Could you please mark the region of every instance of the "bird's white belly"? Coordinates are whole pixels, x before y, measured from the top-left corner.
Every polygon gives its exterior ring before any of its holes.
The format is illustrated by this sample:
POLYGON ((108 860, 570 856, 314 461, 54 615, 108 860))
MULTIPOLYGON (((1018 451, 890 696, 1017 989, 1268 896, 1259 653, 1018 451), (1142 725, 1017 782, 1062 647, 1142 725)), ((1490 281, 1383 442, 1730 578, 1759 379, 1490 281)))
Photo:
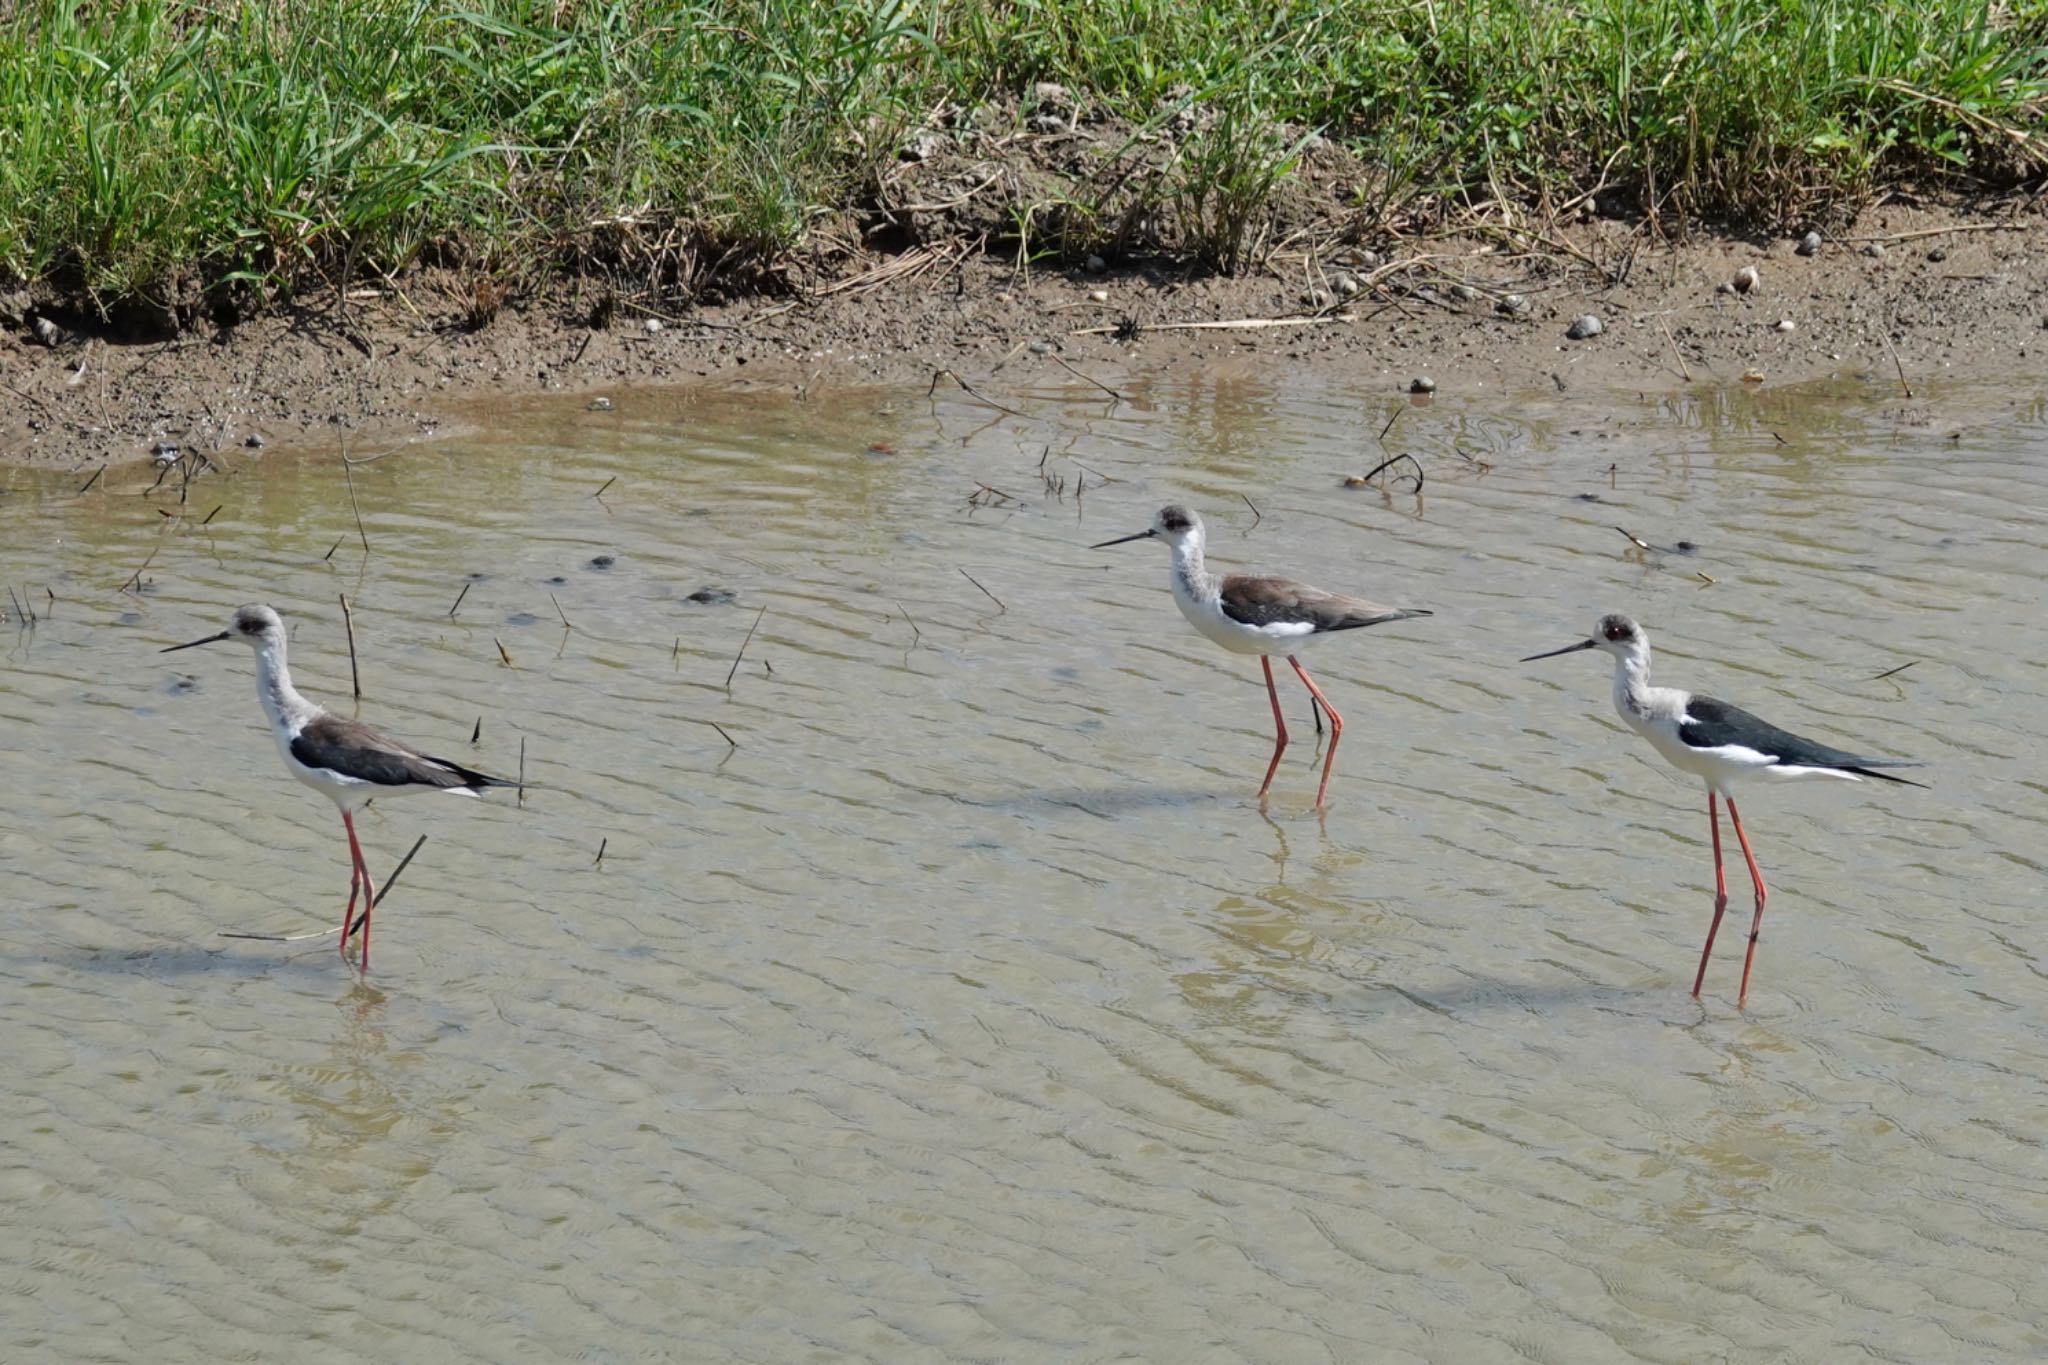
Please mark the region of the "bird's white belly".
POLYGON ((1676 723, 1644 720, 1624 712, 1624 717, 1632 727, 1645 737, 1665 760, 1679 770, 1699 777, 1724 794, 1732 783, 1771 771, 1778 766, 1770 755, 1738 746, 1724 746, 1711 749, 1696 749, 1685 744, 1679 736, 1676 723))
POLYGON ((1173 596, 1182 613, 1198 632, 1224 649, 1237 653, 1264 655, 1286 655, 1298 652, 1314 639, 1313 628, 1306 624, 1257 627, 1238 622, 1224 613, 1219 601, 1195 597, 1175 578, 1173 596))

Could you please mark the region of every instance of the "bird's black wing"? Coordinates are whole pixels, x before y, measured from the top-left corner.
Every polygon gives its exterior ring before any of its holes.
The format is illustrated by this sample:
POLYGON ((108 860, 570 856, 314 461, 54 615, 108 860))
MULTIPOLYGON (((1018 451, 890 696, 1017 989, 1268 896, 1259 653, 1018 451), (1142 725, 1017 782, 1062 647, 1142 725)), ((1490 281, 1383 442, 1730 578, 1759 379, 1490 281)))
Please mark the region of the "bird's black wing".
POLYGON ((324 713, 309 722, 289 744, 291 754, 300 764, 381 785, 456 788, 512 785, 446 760, 424 755, 357 721, 324 713))
POLYGON ((1791 733, 1731 704, 1715 698, 1695 694, 1688 699, 1679 727, 1681 742, 1694 749, 1741 748, 1764 754, 1777 766, 1831 769, 1909 785, 1922 785, 1877 769, 1922 766, 1908 761, 1862 757, 1791 733))

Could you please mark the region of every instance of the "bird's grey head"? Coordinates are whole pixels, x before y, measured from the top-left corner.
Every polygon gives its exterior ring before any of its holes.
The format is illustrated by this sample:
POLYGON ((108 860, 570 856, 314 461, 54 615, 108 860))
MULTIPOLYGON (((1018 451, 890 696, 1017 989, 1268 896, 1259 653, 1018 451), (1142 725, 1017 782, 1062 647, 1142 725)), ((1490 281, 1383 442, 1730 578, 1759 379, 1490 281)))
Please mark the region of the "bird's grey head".
POLYGON ((1089 548, 1100 548, 1146 538, 1165 539, 1169 545, 1179 547, 1191 540, 1198 540, 1203 532, 1201 520, 1196 514, 1180 504, 1169 504, 1157 512, 1147 530, 1099 543, 1089 548))
POLYGON ((268 647, 282 650, 286 639, 282 620, 274 610, 265 605, 247 605, 236 610, 227 630, 183 644, 169 647, 161 652, 174 652, 225 640, 240 639, 259 650, 268 647))
POLYGON ((1641 627, 1629 617, 1619 614, 1610 614, 1600 618, 1591 637, 1560 648, 1524 658, 1522 663, 1582 650, 1602 650, 1621 659, 1647 650, 1647 637, 1641 627))
POLYGON ((282 644, 285 637, 283 623, 279 614, 267 605, 253 604, 238 608, 231 621, 230 630, 231 637, 245 640, 253 646, 282 644))
POLYGON ((1607 614, 1599 620, 1593 636, 1595 647, 1616 655, 1625 655, 1639 645, 1646 643, 1646 637, 1641 627, 1628 616, 1620 614, 1607 614))

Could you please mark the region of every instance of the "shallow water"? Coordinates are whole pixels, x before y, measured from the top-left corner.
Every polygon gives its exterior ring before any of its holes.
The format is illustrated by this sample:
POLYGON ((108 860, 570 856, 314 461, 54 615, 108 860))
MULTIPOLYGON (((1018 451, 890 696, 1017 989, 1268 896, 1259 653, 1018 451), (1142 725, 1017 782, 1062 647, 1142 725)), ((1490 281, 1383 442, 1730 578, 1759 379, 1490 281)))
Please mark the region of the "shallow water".
POLYGON ((0 1243, 0 1353, 6 1360, 1593 1360, 2038 1358, 2048 1353, 2048 987, 2037 949, 2042 902, 2048 408, 1989 397, 1960 432, 1879 390, 1407 408, 1385 440, 1428 470, 1422 494, 1343 489, 1394 406, 1264 373, 1138 390, 1116 406, 1066 377, 993 393, 1022 417, 954 396, 620 397, 610 414, 569 403, 499 409, 488 436, 407 450, 352 471, 368 555, 336 460, 282 458, 197 482, 174 525, 136 479, 3 475, 0 577, 48 611, 32 631, 7 623, 0 700, 4 1184, 13 1228, 0 1243), (1514 659, 1579 638, 1608 609, 1651 626, 1663 680, 1710 689, 1823 739, 1929 761, 1932 790, 1839 783, 1755 791, 1744 812, 1774 892, 1748 1012, 1733 1008, 1748 901, 1742 872, 1702 1001, 1686 994, 1711 901, 1703 799, 1614 719, 1604 658, 1514 659), (358 822, 377 871, 429 836, 381 914, 364 985, 322 940, 269 944, 216 931, 314 932, 337 921, 348 878, 340 821, 277 766, 238 644, 160 657, 257 598, 286 613, 300 686, 350 711, 338 592, 351 597, 367 719, 468 763, 535 781, 528 799, 382 801, 358 822), (1301 687, 1282 673, 1294 742, 1261 812, 1270 720, 1255 662, 1214 651, 1172 609, 1160 546, 1083 547, 1137 529, 1170 497, 1207 513, 1216 563, 1269 567, 1437 615, 1343 638, 1304 657, 1348 721, 1326 817, 1310 812, 1319 760, 1301 687), (1644 558, 1614 528, 1697 551, 1644 558))

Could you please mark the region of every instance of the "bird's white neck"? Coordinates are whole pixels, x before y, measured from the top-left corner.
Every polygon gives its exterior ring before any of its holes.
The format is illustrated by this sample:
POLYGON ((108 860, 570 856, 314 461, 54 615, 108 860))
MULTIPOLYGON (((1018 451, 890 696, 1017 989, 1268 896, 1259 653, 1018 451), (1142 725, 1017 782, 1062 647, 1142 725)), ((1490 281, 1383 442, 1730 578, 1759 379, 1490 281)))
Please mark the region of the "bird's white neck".
POLYGON ((1201 600, 1215 597, 1219 590, 1217 581, 1206 569, 1204 553, 1204 537, 1198 529, 1171 541, 1173 583, 1176 591, 1184 593, 1191 599, 1201 600))
POLYGON ((1646 641, 1638 640, 1624 653, 1616 656, 1613 695, 1615 707, 1625 720, 1647 719, 1651 710, 1650 684, 1651 652, 1646 641))
POLYGON ((283 642, 267 642, 259 642, 255 649, 257 690, 260 704, 274 728, 294 729, 318 708, 295 690, 286 663, 286 651, 283 642))

